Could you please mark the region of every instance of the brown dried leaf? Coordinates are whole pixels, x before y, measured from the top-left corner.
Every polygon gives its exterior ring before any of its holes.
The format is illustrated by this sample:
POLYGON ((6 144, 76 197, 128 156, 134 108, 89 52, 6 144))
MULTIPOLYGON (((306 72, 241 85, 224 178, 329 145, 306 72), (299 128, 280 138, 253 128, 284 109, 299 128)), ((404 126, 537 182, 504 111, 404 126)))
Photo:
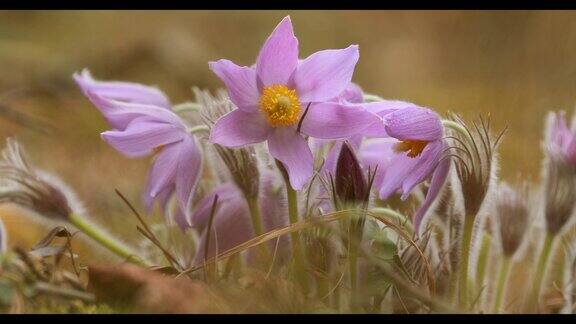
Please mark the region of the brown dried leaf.
POLYGON ((129 264, 119 265, 95 265, 89 266, 89 290, 95 294, 97 300, 102 301, 135 313, 217 313, 226 312, 226 306, 224 300, 218 296, 201 281, 194 281, 184 277, 178 278, 167 276, 157 272, 129 264))

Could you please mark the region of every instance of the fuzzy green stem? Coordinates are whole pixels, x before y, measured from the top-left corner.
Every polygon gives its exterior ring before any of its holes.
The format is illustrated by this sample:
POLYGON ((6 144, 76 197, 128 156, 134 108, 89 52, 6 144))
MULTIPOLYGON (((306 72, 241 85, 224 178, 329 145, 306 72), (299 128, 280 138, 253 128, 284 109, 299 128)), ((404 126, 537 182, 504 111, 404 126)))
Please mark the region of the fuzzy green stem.
POLYGON ((535 310, 537 306, 543 281, 545 276, 545 272, 547 265, 549 257, 551 253, 555 237, 553 233, 547 232, 544 240, 542 249, 539 257, 536 271, 534 275, 532 289, 527 302, 525 311, 528 312, 535 310))
POLYGON ((495 295, 495 299, 492 312, 495 313, 499 313, 502 302, 505 296, 506 289, 505 288, 511 264, 511 257, 505 255, 501 262, 497 282, 496 292, 495 295))
POLYGON ((349 269, 351 292, 351 307, 353 312, 357 311, 360 304, 360 292, 358 289, 357 277, 358 279, 358 258, 359 248, 362 240, 364 223, 362 219, 358 218, 359 215, 351 214, 349 221, 349 234, 348 232, 349 248, 348 254, 349 262, 349 269))
MULTIPOLYGON (((262 220, 261 213, 257 198, 250 198, 246 197, 246 200, 249 207, 252 224, 256 235, 257 236, 264 234, 263 224, 262 220)), ((264 257, 268 256, 268 245, 266 244, 262 245, 262 243, 259 247, 262 256, 264 257)))
POLYGON ((122 258, 132 263, 144 266, 148 265, 129 248, 119 241, 101 229, 95 224, 89 222, 86 218, 74 213, 71 213, 68 218, 71 223, 77 228, 105 248, 122 258))
POLYGON ((260 209, 258 205, 258 199, 254 198, 247 198, 247 202, 249 207, 251 218, 252 224, 254 228, 255 234, 258 236, 263 234, 264 233, 263 226, 260 209))
POLYGON ((482 236, 482 240, 479 255, 477 264, 476 279, 476 291, 480 291, 484 283, 484 280, 488 263, 488 258, 490 250, 491 242, 491 236, 485 232, 482 236))
MULTIPOLYGON (((293 231, 291 234, 292 247, 294 258, 295 265, 296 269, 296 275, 298 279, 305 291, 305 292, 309 292, 307 281, 305 277, 304 270, 304 257, 302 248, 299 236, 297 232, 293 231)), ((295 224, 298 220, 298 208, 297 193, 291 186, 286 176, 285 180, 286 184, 288 205, 289 218, 290 224, 295 224)))
POLYGON ((469 261, 473 229, 475 217, 471 216, 466 216, 464 220, 464 226, 463 230, 460 254, 460 265, 458 282, 459 284, 458 290, 459 296, 459 305, 460 309, 465 310, 468 308, 468 275, 469 261))

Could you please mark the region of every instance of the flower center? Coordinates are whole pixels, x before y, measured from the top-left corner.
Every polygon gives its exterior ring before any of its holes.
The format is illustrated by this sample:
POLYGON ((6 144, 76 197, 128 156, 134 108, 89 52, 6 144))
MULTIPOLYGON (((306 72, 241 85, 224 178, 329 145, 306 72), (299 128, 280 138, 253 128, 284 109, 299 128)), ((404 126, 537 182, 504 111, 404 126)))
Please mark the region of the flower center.
POLYGON ((297 123, 300 117, 301 107, 298 97, 295 90, 290 89, 283 85, 275 84, 263 89, 259 103, 260 111, 264 114, 268 121, 273 126, 289 126, 297 123))
POLYGON ((406 140, 398 143, 394 145, 394 151, 398 153, 403 152, 407 152, 407 156, 411 158, 414 158, 420 155, 428 143, 428 141, 414 140, 406 140))
POLYGON ((154 147, 152 150, 154 156, 158 155, 162 150, 165 146, 166 145, 161 145, 154 147))

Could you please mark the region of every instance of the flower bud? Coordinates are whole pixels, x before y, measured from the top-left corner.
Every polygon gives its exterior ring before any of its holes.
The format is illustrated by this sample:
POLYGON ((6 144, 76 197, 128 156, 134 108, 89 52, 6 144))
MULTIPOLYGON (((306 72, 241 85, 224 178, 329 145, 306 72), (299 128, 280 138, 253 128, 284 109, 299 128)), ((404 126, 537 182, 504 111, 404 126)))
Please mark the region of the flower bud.
POLYGON ((516 190, 511 187, 506 183, 501 182, 496 190, 496 222, 500 236, 502 252, 505 256, 510 257, 514 255, 522 243, 528 227, 529 214, 528 201, 528 188, 525 184, 516 190))
POLYGON ((343 143, 337 162, 334 182, 336 197, 340 203, 352 203, 354 204, 366 201, 368 194, 368 185, 359 162, 350 144, 347 141, 343 143))
POLYGON ((560 232, 573 215, 576 201, 576 135, 567 127, 564 112, 557 113, 551 112, 548 116, 545 132, 544 148, 545 148, 544 178, 545 206, 545 216, 547 229, 549 233, 556 234, 560 232))
POLYGON ((7 139, 7 146, 2 153, 2 159, 0 163, 0 202, 13 203, 30 210, 44 217, 54 220, 67 221, 69 216, 73 210, 78 212, 81 208, 78 204, 72 191, 63 183, 58 179, 50 175, 32 168, 27 161, 18 143, 12 139, 7 139), (71 207, 75 204, 79 206, 75 208, 71 207))

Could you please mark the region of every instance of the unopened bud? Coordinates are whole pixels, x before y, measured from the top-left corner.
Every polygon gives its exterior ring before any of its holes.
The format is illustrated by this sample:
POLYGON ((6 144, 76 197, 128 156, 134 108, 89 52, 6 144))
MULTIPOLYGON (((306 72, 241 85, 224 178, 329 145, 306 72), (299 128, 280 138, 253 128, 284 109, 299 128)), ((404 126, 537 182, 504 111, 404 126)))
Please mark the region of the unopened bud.
POLYGON ((343 144, 338 158, 335 175, 335 190, 338 200, 343 203, 360 203, 366 201, 368 194, 368 187, 363 170, 352 148, 348 142, 344 142, 343 144))
POLYGON ((558 114, 551 112, 548 116, 545 132, 544 148, 546 153, 544 167, 545 212, 546 222, 548 232, 552 234, 556 234, 562 230, 573 215, 576 201, 576 134, 568 128, 563 111, 558 114))
POLYGON ((528 203, 528 191, 526 185, 521 186, 517 191, 505 183, 501 183, 497 188, 496 203, 496 219, 499 229, 502 252, 505 256, 513 256, 520 246, 522 242, 528 227, 529 212, 528 203))

